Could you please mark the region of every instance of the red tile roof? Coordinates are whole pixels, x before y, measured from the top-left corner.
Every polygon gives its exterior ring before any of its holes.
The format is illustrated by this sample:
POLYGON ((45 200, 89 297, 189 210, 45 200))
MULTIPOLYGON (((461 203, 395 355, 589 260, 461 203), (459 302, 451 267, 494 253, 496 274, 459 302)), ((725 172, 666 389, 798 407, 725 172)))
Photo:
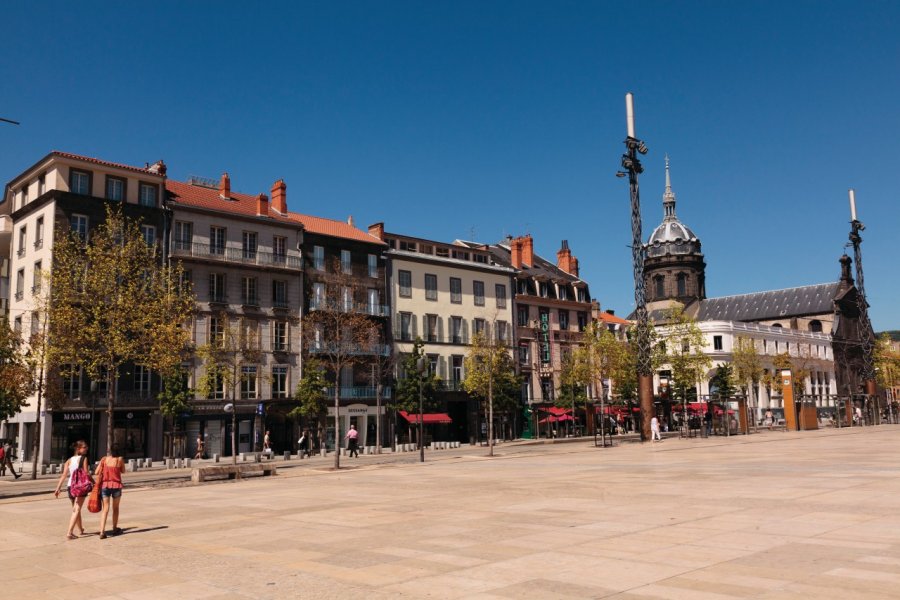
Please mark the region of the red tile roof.
POLYGON ((600 320, 606 323, 629 325, 633 323, 628 320, 622 318, 611 314, 607 312, 600 312, 600 320))
POLYGON ((99 165, 123 169, 139 172, 146 174, 159 176, 160 174, 149 170, 149 167, 138 167, 112 162, 90 157, 54 150, 49 154, 65 158, 84 161, 99 165))
MULTIPOLYGON (((231 200, 225 200, 219 195, 220 190, 177 181, 171 179, 166 181, 166 187, 174 203, 222 212, 257 217, 257 196, 234 192, 230 193, 231 200)), ((268 218, 287 224, 301 224, 307 232, 380 245, 386 245, 370 234, 344 222, 290 212, 282 216, 272 208, 270 203, 268 218)))

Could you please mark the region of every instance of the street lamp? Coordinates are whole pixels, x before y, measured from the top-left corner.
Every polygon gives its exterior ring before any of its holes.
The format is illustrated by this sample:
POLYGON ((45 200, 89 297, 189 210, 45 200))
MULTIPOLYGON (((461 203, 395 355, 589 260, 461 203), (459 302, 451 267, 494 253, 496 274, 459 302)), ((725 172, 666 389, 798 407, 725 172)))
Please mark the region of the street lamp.
POLYGON ((423 382, 426 369, 427 366, 425 356, 420 356, 416 362, 416 369, 419 376, 419 400, 418 423, 418 438, 420 457, 420 462, 424 462, 423 418, 423 382))
POLYGON ((234 467, 236 480, 240 480, 240 472, 237 468, 236 463, 236 453, 237 449, 236 442, 236 408, 234 403, 229 403, 224 406, 224 411, 227 413, 231 413, 232 417, 231 442, 232 446, 232 464, 234 467))

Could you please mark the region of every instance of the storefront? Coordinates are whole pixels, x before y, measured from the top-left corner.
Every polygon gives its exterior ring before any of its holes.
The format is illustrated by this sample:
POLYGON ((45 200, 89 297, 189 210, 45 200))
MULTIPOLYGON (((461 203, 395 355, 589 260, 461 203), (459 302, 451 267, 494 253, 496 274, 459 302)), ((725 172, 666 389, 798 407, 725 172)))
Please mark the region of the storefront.
POLYGON ((50 462, 61 462, 72 456, 75 442, 82 440, 90 444, 89 455, 92 460, 95 460, 104 453, 96 447, 100 438, 100 429, 101 415, 98 411, 85 410, 81 411, 52 412, 51 442, 50 449, 50 462))
MULTIPOLYGON (((193 457, 197 454, 197 441, 199 436, 203 439, 204 449, 203 455, 208 458, 215 454, 222 456, 231 456, 232 452, 231 432, 233 415, 223 412, 223 404, 198 404, 193 406, 191 416, 184 421, 184 429, 186 436, 186 456, 193 457)), ((238 406, 235 419, 237 426, 237 441, 238 453, 248 453, 253 450, 254 432, 253 427, 256 420, 256 415, 250 407, 238 406)))
MULTIPOLYGON (((360 435, 359 446, 376 446, 376 435, 378 415, 378 410, 376 406, 370 406, 359 403, 341 407, 339 420, 340 428, 338 436, 341 445, 345 445, 344 438, 351 425, 355 426, 360 435)), ((326 446, 328 450, 333 450, 335 445, 334 418, 334 407, 329 407, 326 434, 326 446)), ((385 436, 384 420, 382 420, 382 436, 385 436)), ((385 411, 382 406, 382 419, 385 411)))

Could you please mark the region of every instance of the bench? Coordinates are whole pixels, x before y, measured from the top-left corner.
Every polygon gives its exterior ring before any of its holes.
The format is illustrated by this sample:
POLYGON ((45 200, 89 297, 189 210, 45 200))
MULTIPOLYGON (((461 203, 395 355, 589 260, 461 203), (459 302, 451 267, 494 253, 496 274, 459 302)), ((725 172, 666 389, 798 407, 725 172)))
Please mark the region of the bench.
POLYGON ((205 466, 193 468, 191 477, 192 483, 200 483, 205 481, 221 479, 235 479, 239 472, 242 478, 246 476, 264 476, 277 475, 277 470, 276 465, 272 463, 254 463, 233 465, 232 464, 221 464, 205 466))

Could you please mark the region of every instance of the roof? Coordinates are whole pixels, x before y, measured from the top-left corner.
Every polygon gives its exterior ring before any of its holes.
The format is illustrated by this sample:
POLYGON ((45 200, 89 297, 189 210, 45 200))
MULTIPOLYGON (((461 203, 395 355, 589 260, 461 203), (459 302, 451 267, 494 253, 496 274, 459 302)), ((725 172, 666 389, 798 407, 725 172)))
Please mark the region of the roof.
POLYGON ((840 282, 835 282, 746 294, 701 300, 696 319, 700 321, 717 320, 730 321, 754 321, 830 313, 834 311, 833 301, 839 290, 840 282))
POLYGON ((90 157, 54 150, 49 154, 60 157, 88 162, 99 165, 104 166, 128 170, 150 175, 161 176, 161 174, 155 171, 151 171, 149 167, 139 167, 112 162, 90 157))
POLYGON ((298 225, 303 227, 306 232, 381 245, 385 245, 379 239, 345 222, 291 212, 283 215, 270 208, 267 217, 257 215, 257 196, 235 192, 231 192, 229 200, 222 198, 218 189, 205 187, 167 179, 166 186, 170 199, 175 204, 258 218, 268 218, 286 225, 298 225))
MULTIPOLYGON (((544 277, 555 280, 566 280, 570 283, 585 283, 581 279, 561 269, 557 266, 543 258, 536 253, 533 253, 534 264, 526 267, 524 264, 519 270, 525 275, 532 277, 544 277)), ((504 244, 494 244, 489 247, 491 252, 496 258, 500 264, 507 266, 511 266, 511 252, 509 246, 504 244)))
POLYGON ((633 322, 606 312, 599 312, 599 318, 602 322, 616 324, 629 325, 633 322))

